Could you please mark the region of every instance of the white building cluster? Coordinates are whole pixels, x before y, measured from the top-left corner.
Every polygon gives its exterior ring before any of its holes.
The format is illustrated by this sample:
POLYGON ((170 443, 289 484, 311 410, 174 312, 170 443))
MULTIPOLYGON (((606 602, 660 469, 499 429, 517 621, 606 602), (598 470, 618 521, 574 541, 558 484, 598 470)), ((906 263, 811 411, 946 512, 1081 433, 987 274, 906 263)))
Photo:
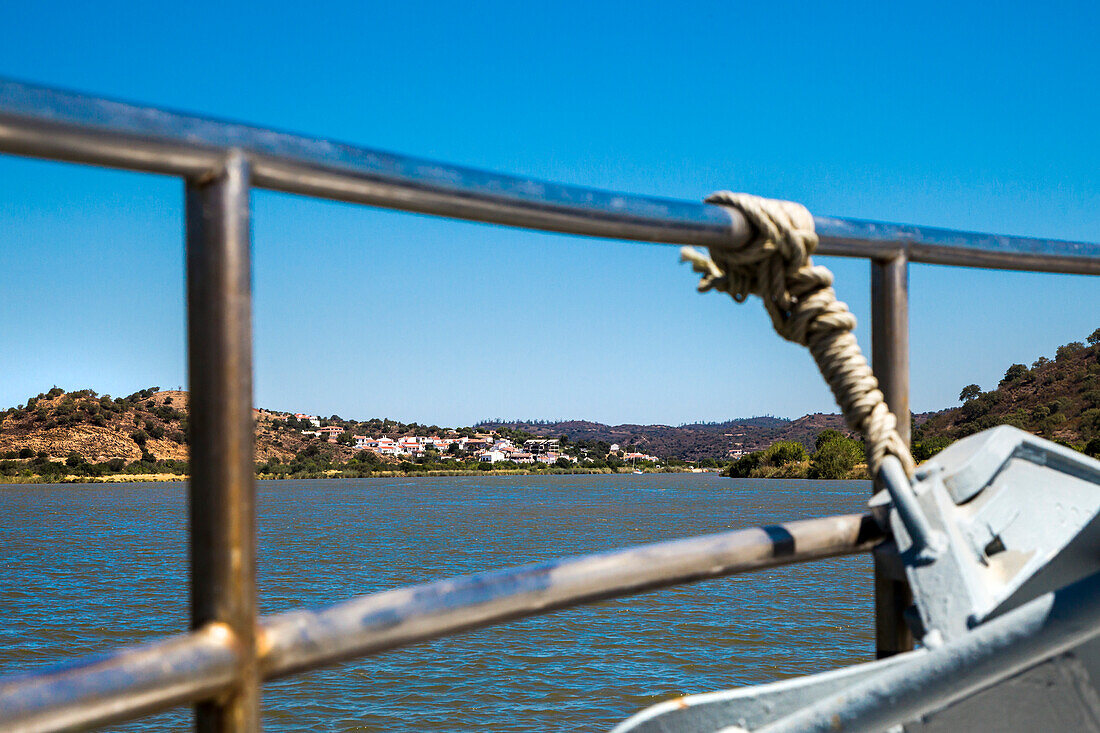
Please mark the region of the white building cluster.
MULTIPOLYGON (((477 458, 481 462, 491 463, 510 461, 521 464, 542 463, 552 465, 562 458, 574 464, 578 462, 578 457, 565 454, 557 438, 528 439, 520 446, 508 439, 499 437, 494 431, 469 437, 407 436, 398 438, 384 437, 375 438, 362 435, 353 435, 354 447, 359 450, 368 450, 383 456, 416 458, 424 457, 431 449, 442 456, 453 452, 454 445, 464 456, 477 458)), ((345 432, 344 428, 337 426, 321 426, 318 416, 303 414, 293 414, 295 418, 309 422, 316 429, 300 431, 303 435, 326 439, 329 443, 336 443, 339 436, 345 432)), ((610 453, 629 463, 644 461, 656 463, 660 460, 655 456, 639 452, 621 452, 618 444, 610 446, 610 453)), ((287 419, 290 414, 274 414, 273 419, 287 419)))
MULTIPOLYGON (((574 463, 578 460, 562 453, 557 439, 535 440, 526 441, 522 447, 516 445, 510 440, 489 434, 472 437, 446 438, 430 436, 408 436, 395 439, 387 437, 375 438, 358 435, 354 436, 356 449, 369 450, 384 456, 420 458, 433 449, 440 454, 447 454, 455 446, 466 455, 476 457, 479 461, 491 463, 506 461, 529 464, 537 462, 552 464, 562 457, 574 463)), ((330 435, 329 440, 334 441, 340 430, 335 428, 335 435, 330 435)))

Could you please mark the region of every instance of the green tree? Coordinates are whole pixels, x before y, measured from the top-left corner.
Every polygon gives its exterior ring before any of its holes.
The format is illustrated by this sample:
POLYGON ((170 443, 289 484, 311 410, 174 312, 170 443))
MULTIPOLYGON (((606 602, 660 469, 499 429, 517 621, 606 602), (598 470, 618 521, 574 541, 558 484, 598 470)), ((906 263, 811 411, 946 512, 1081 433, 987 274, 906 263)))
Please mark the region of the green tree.
POLYGON ((861 459, 862 451, 860 444, 856 441, 840 434, 836 431, 824 431, 837 434, 822 442, 819 438, 817 451, 811 456, 808 477, 812 479, 842 479, 847 477, 861 459))
POLYGON ((847 438, 840 431, 833 429, 826 429, 819 433, 815 440, 815 451, 821 449, 826 443, 847 438))
POLYGON ((1080 342, 1072 342, 1059 347, 1056 351, 1056 361, 1060 362, 1072 357, 1081 351, 1085 348, 1084 344, 1080 342))
POLYGON ((981 395, 981 388, 976 384, 971 384, 964 387, 961 391, 959 397, 959 402, 965 402, 976 398, 981 395))
POLYGON ((793 463, 799 463, 808 460, 808 454, 803 444, 795 441, 778 441, 764 450, 763 465, 778 467, 793 463))
POLYGON ((929 459, 950 445, 954 441, 947 436, 941 435, 928 438, 914 443, 911 451, 915 460, 919 463, 929 459))
POLYGON ((1008 384, 1018 381, 1028 376, 1030 373, 1027 367, 1023 364, 1013 364, 1007 369, 1003 378, 1000 383, 1001 385, 1008 384))
POLYGON ((79 453, 75 451, 71 451, 68 455, 65 461, 66 465, 72 469, 85 462, 84 457, 79 453))
POLYGON ((1094 346, 1100 344, 1100 328, 1098 328, 1090 334, 1087 338, 1087 343, 1094 346))
MULTIPOLYGON (((1094 458, 1100 459, 1100 435, 1091 439, 1086 445, 1084 449, 1084 453, 1094 458)), ((1100 332, 1099 328, 1097 332, 1100 332)))

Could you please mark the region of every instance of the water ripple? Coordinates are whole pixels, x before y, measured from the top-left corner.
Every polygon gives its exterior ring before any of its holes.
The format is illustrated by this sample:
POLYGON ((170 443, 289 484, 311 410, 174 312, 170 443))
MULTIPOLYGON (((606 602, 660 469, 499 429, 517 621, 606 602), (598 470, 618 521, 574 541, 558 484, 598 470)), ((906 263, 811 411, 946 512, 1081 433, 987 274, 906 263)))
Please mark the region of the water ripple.
MULTIPOLYGON (((265 729, 276 731, 401 731, 481 728, 504 731, 605 729, 634 711, 667 697, 806 674, 869 659, 873 640, 869 560, 863 557, 838 559, 710 581, 494 627, 271 683, 264 690, 265 729)), ((262 612, 271 613, 437 578, 655 541, 861 509, 870 489, 866 482, 835 482, 821 488, 802 481, 728 480, 709 475, 647 475, 643 476, 573 476, 261 482, 259 490, 259 581, 262 612)), ((186 510, 183 484, 6 486, 0 514, 4 527, 0 581, 0 674, 12 674, 176 632, 187 626, 186 510)), ((113 728, 122 731, 173 731, 188 727, 189 712, 179 710, 113 728)))

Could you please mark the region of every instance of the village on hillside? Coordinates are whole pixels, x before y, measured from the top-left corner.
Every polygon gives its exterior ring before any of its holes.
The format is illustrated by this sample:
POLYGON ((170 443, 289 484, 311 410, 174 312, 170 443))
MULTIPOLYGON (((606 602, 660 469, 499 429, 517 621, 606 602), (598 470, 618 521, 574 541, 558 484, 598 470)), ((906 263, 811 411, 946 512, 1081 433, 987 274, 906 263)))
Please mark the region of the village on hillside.
MULTIPOLYGON (((292 417, 298 421, 308 423, 313 429, 300 429, 302 436, 321 438, 332 444, 350 441, 354 448, 373 452, 380 456, 422 458, 431 454, 468 456, 484 463, 510 461, 519 464, 543 463, 549 465, 564 461, 575 464, 592 456, 586 447, 567 452, 558 438, 537 438, 524 440, 521 445, 509 438, 501 436, 494 430, 469 436, 450 431, 451 435, 442 437, 435 435, 416 435, 394 438, 385 436, 375 437, 351 434, 341 425, 323 425, 319 416, 300 413, 268 413, 272 420, 287 420, 292 417)), ((642 462, 659 463, 659 457, 636 451, 623 451, 618 444, 611 444, 608 452, 598 458, 614 456, 627 463, 642 462)))

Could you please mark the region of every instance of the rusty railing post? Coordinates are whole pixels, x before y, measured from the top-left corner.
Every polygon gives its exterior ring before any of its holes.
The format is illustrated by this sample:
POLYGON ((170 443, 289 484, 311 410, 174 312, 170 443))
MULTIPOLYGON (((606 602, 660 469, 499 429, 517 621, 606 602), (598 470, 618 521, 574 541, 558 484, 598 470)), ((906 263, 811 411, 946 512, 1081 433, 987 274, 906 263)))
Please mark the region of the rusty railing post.
MULTIPOLYGON (((900 252, 891 259, 871 261, 872 279, 872 366, 888 405, 898 418, 898 432, 907 445, 910 441, 908 298, 908 260, 905 252, 900 252)), ((903 612, 913 601, 907 581, 897 573, 898 562, 892 563, 875 553, 874 566, 876 657, 882 658, 913 649, 913 636, 903 618, 903 612)))
POLYGON ((232 690, 222 697, 196 705, 196 729, 201 733, 241 733, 259 730, 259 682, 255 648, 256 605, 251 335, 250 198, 250 172, 247 160, 235 150, 227 157, 223 168, 207 178, 186 183, 186 226, 191 449, 190 526, 192 629, 218 622, 227 626, 239 645, 241 662, 232 690))

